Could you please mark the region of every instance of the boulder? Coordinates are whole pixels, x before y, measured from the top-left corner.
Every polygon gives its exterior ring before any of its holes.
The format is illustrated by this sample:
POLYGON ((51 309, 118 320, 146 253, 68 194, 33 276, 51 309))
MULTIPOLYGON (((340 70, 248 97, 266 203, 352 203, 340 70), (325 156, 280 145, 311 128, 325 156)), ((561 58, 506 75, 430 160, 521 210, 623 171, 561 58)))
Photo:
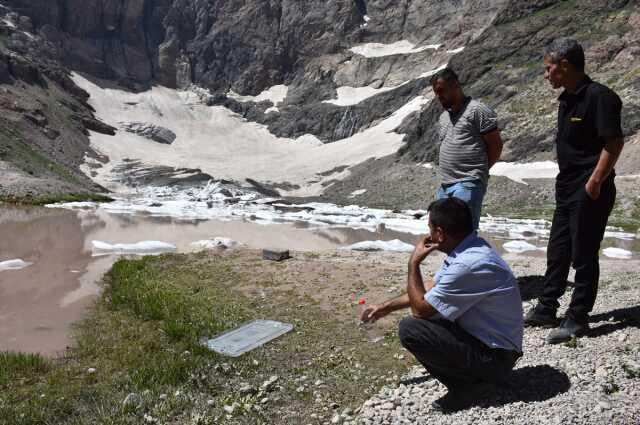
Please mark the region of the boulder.
POLYGON ((78 117, 79 118, 83 126, 88 130, 94 131, 103 134, 110 135, 112 136, 116 134, 116 128, 105 123, 93 117, 85 116, 78 117))
POLYGON ((263 249, 263 259, 277 262, 285 260, 291 258, 290 255, 289 250, 275 249, 263 249))
POLYGON ((175 140, 177 136, 174 132, 164 127, 148 123, 134 122, 129 123, 122 123, 122 127, 125 131, 139 135, 159 143, 166 144, 172 144, 175 140))

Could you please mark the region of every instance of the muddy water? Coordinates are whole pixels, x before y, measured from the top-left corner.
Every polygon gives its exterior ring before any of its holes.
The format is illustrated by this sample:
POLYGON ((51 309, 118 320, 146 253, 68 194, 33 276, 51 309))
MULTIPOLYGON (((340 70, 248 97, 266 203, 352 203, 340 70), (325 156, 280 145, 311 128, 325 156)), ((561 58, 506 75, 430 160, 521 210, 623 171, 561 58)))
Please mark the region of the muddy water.
MULTIPOLYGON (((343 229, 311 229, 302 223, 263 225, 248 221, 189 221, 140 216, 109 214, 103 211, 75 211, 40 208, 1 208, 0 213, 0 261, 19 258, 34 264, 21 270, 0 271, 0 351, 7 350, 37 352, 47 355, 57 355, 71 344, 71 324, 79 320, 100 291, 99 280, 118 257, 114 255, 92 257, 91 242, 97 240, 113 243, 133 243, 145 240, 156 240, 173 243, 181 253, 193 250, 191 242, 216 237, 228 237, 254 248, 277 247, 303 251, 332 249, 359 241, 371 239, 373 234, 365 230, 343 229)), ((373 235, 386 238, 400 237, 409 242, 415 241, 415 236, 387 232, 383 235, 373 235)))
MULTIPOLYGON (((114 255, 92 256, 91 241, 96 240, 112 243, 133 243, 146 240, 158 240, 176 245, 179 252, 193 251, 192 242, 215 237, 227 237, 253 248, 276 247, 300 251, 311 251, 331 249, 361 241, 378 239, 382 240, 399 239, 409 243, 415 242, 418 236, 386 230, 382 233, 346 228, 312 228, 302 222, 266 225, 244 220, 230 221, 188 221, 137 215, 110 214, 104 211, 76 211, 40 208, 1 208, 0 213, 0 261, 19 258, 34 264, 21 270, 0 271, 0 350, 36 352, 51 356, 59 355, 71 342, 71 325, 82 317, 87 308, 100 292, 99 280, 118 257, 114 255)), ((501 247, 503 241, 492 239, 493 246, 501 247)), ((639 246, 621 246, 629 249, 640 250, 639 246)), ((535 256, 543 256, 544 252, 534 252, 535 256)), ((543 246, 545 241, 537 241, 536 245, 543 246)), ((628 244, 637 245, 637 241, 628 244)))

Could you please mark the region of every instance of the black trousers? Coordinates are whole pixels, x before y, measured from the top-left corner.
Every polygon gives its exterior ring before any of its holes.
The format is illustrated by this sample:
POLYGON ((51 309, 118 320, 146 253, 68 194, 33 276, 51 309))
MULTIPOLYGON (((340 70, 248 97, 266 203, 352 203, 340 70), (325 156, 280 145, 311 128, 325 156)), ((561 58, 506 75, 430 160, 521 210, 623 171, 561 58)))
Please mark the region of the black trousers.
POLYGON ((572 264, 575 271, 575 284, 570 305, 565 315, 577 321, 586 322, 589 313, 593 308, 597 294, 599 277, 599 251, 608 219, 616 199, 616 190, 613 177, 603 183, 600 196, 597 200, 592 200, 587 194, 583 184, 572 193, 564 194, 556 190, 556 207, 553 218, 547 252, 547 268, 543 292, 538 302, 550 312, 555 312, 559 306, 558 299, 566 292, 569 269, 572 264))
POLYGON ((399 337, 403 346, 414 355, 419 362, 426 368, 428 372, 442 383, 450 390, 459 390, 463 391, 471 385, 483 382, 500 382, 506 379, 521 354, 515 351, 491 348, 468 333, 455 323, 444 319, 419 319, 412 317, 406 317, 399 324, 399 337))

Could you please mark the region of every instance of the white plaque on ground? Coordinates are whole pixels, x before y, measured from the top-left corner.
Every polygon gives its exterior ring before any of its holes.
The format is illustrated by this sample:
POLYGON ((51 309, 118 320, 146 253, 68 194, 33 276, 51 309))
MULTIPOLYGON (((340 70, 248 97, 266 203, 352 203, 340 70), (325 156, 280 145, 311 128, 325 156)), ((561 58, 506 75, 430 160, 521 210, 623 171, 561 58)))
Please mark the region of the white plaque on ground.
POLYGON ((294 325, 270 320, 259 320, 248 322, 236 328, 219 335, 212 339, 208 340, 206 344, 209 349, 221 354, 233 357, 237 357, 266 343, 292 330, 294 325))

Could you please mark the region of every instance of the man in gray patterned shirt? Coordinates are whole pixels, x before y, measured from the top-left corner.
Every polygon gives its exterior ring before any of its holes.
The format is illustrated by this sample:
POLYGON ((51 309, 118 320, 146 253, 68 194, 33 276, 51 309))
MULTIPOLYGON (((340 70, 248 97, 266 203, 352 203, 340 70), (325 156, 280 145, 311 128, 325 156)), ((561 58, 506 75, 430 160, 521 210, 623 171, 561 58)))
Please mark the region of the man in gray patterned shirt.
POLYGON ((439 135, 440 143, 439 168, 441 183, 436 195, 437 200, 453 196, 464 200, 471 209, 474 229, 478 229, 482 203, 487 186, 490 168, 499 160, 503 145, 498 128, 496 113, 485 104, 465 95, 454 70, 447 68, 435 74, 431 79, 433 91, 445 110, 439 119, 439 135))

